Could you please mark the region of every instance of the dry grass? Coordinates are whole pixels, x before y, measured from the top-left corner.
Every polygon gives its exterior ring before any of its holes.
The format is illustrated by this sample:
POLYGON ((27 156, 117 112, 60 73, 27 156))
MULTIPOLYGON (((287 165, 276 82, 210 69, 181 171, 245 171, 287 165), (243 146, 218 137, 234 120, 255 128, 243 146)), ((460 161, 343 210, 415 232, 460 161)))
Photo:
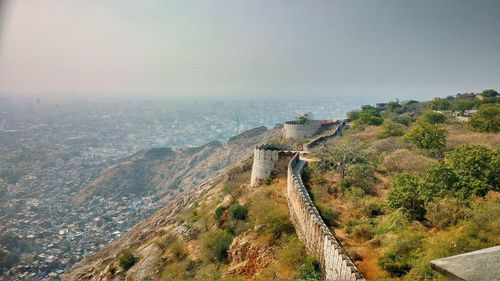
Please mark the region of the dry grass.
POLYGON ((406 172, 410 173, 414 175, 424 175, 425 171, 431 166, 437 163, 437 160, 429 158, 425 156, 416 153, 407 149, 398 149, 384 157, 382 162, 383 168, 392 173, 406 172))
POLYGON ((485 146, 491 148, 496 148, 500 147, 500 134, 496 133, 487 133, 473 132, 464 127, 467 125, 462 123, 457 122, 453 122, 444 126, 448 132, 447 142, 447 146, 450 150, 458 147, 464 144, 476 144, 485 146))

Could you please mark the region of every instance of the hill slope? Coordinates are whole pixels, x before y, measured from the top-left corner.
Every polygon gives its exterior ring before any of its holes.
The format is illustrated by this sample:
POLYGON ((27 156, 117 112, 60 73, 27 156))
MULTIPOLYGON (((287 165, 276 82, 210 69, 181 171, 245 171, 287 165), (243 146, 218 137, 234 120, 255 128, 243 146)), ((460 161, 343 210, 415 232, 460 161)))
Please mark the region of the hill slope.
POLYGON ((123 161, 104 170, 99 177, 90 184, 76 196, 75 201, 79 205, 87 199, 97 195, 107 198, 114 197, 119 197, 130 193, 142 195, 157 195, 165 202, 181 193, 188 191, 253 151, 253 147, 260 142, 278 137, 279 132, 275 130, 268 130, 264 127, 260 127, 245 132, 229 140, 227 144, 214 141, 200 147, 174 151, 168 148, 154 149, 138 153, 123 161))

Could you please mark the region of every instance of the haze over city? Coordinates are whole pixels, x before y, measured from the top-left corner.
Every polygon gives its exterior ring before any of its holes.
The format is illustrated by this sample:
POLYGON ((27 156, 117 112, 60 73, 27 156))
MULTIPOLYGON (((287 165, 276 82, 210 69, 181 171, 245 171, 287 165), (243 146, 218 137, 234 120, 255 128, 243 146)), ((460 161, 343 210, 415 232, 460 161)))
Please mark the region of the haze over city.
POLYGON ((62 0, 0 1, 0 93, 20 96, 145 97, 192 97, 275 98, 304 96, 333 98, 347 96, 370 99, 379 98, 428 98, 487 88, 500 88, 500 16, 500 1, 228 1, 72 1, 62 0))

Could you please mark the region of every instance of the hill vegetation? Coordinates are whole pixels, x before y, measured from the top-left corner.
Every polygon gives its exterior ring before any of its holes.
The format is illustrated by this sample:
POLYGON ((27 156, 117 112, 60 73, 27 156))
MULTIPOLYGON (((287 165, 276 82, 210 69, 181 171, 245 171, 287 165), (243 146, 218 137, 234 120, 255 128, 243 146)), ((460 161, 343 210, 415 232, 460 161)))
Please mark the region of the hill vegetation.
POLYGON ((498 92, 487 90, 480 95, 463 94, 426 103, 412 101, 405 103, 389 102, 384 109, 365 105, 361 110, 349 113, 353 126, 345 132, 343 137, 330 142, 317 154, 320 161, 308 167, 308 187, 321 214, 338 236, 369 280, 445 280, 430 268, 430 260, 475 250, 500 244, 498 234, 500 230, 500 183, 498 178, 500 163, 499 106, 498 92), (468 119, 462 115, 472 115, 468 119))

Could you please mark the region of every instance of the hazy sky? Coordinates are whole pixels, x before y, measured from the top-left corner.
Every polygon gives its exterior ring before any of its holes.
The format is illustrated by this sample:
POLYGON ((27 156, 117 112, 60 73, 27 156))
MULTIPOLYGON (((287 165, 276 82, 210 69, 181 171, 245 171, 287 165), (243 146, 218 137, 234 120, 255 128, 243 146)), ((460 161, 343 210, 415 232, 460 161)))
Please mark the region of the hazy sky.
POLYGON ((233 0, 215 1, 81 0, 0 0, 0 88, 0 92, 30 95, 45 94, 127 96, 260 96, 264 97, 361 95, 387 97, 429 97, 490 88, 500 89, 500 1, 423 0, 415 1, 314 1, 233 0))

